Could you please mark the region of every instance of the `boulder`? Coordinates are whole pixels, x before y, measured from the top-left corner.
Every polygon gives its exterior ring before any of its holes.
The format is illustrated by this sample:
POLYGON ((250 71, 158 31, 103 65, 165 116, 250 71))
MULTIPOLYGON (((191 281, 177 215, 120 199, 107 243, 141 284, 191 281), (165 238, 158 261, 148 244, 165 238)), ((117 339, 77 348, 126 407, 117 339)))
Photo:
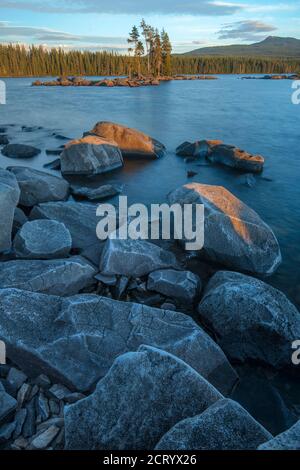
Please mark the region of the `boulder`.
POLYGON ((8 357, 29 375, 45 374, 52 379, 52 383, 60 383, 72 389, 82 392, 90 390, 108 371, 117 357, 130 351, 136 351, 140 345, 145 344, 160 348, 179 357, 225 394, 230 393, 238 377, 221 350, 203 330, 189 317, 181 313, 166 311, 128 302, 121 302, 95 295, 87 294, 66 298, 12 289, 1 289, 0 294, 0 339, 6 341, 8 357))
POLYGON ((63 174, 84 175, 95 175, 105 173, 114 170, 123 166, 123 157, 116 143, 108 139, 101 138, 96 136, 89 135, 81 139, 72 141, 66 145, 60 157, 61 163, 61 170, 63 174))
POLYGON ((0 145, 7 145, 9 144, 9 140, 7 136, 5 135, 0 135, 0 145))
POLYGON ((270 433, 265 429, 243 408, 238 403, 228 399, 218 401, 207 409, 200 415, 188 418, 178 423, 164 435, 156 447, 156 451, 163 450, 213 451, 236 450, 244 451, 249 450, 256 450, 259 445, 267 439, 272 437, 270 433))
POLYGON ((71 185, 71 191, 73 195, 88 199, 92 201, 96 200, 100 200, 113 197, 121 193, 120 189, 109 184, 108 185, 104 185, 96 188, 80 187, 80 186, 71 185))
POLYGON ((262 173, 265 160, 261 155, 253 155, 245 151, 230 145, 221 144, 213 147, 207 156, 210 161, 214 163, 220 163, 220 164, 234 168, 248 172, 257 173, 262 173))
POLYGON ((208 285, 204 296, 199 306, 200 318, 214 330, 223 351, 231 358, 238 361, 257 360, 279 369, 292 367, 291 357, 292 353, 292 343, 300 338, 300 314, 283 293, 261 281, 251 277, 232 272, 219 272, 213 276, 208 285))
POLYGON ((120 149, 124 157, 133 157, 158 158, 163 156, 165 152, 165 146, 156 140, 141 132, 135 129, 111 122, 98 122, 95 126, 89 133, 90 134, 98 136, 105 139, 114 141, 120 149))
POLYGON ((33 206, 37 204, 52 201, 59 201, 66 200, 69 194, 69 183, 65 180, 59 177, 27 167, 10 167, 7 169, 14 174, 19 184, 21 192, 20 199, 20 204, 27 207, 33 206))
POLYGON ((188 204, 204 204, 205 212, 205 237, 204 247, 200 254, 204 258, 236 270, 263 275, 270 275, 274 273, 282 261, 281 254, 278 242, 271 228, 259 217, 257 213, 224 188, 219 186, 213 186, 195 183, 190 183, 172 192, 168 197, 170 203, 188 204))
POLYGON ((221 394, 194 370, 181 360, 161 350, 147 346, 143 346, 136 352, 128 353, 116 359, 111 369, 98 385, 94 394, 86 399, 65 408, 66 450, 152 450, 164 433, 180 420, 203 412, 206 408, 222 398, 221 394))
POLYGON ((0 289, 11 288, 21 289, 29 291, 62 296, 66 296, 76 294, 84 288, 93 284, 94 280, 93 278, 97 272, 92 265, 83 258, 79 257, 71 257, 71 258, 59 260, 23 260, 9 261, 0 263, 0 289))
POLYGON ((12 232, 15 210, 17 205, 19 201, 20 194, 20 190, 15 176, 8 171, 0 169, 0 208, 1 218, 0 241, 0 252, 9 251, 11 247, 11 242, 12 232))
POLYGON ((207 158, 211 151, 213 147, 222 144, 222 141, 216 140, 200 140, 202 141, 197 141, 193 143, 189 142, 185 142, 180 145, 176 150, 176 155, 184 157, 203 158, 207 158))
POLYGON ((8 394, 6 392, 0 380, 0 424, 3 422, 13 414, 17 406, 17 401, 12 397, 8 394))
POLYGON ((21 228, 28 220, 28 219, 23 210, 18 207, 17 206, 14 213, 13 226, 12 231, 12 235, 15 236, 16 234, 21 228))
POLYGON ((41 150, 32 146, 27 145, 23 144, 7 144, 2 150, 2 154, 7 157, 10 158, 22 159, 22 158, 26 159, 27 158, 32 158, 36 156, 41 153, 41 150))
POLYGON ((41 219, 25 223, 17 234, 14 240, 14 249, 17 257, 27 259, 38 259, 42 260, 47 259, 53 259, 64 258, 68 256, 72 247, 72 239, 69 230, 61 223, 54 220, 45 220, 41 219))
POLYGON ((186 303, 190 305, 194 303, 196 296, 200 293, 201 285, 201 281, 199 277, 193 273, 188 271, 164 270, 161 270, 150 273, 147 286, 149 290, 161 293, 167 297, 178 300, 182 304, 186 303))
POLYGON ((109 238, 105 243, 100 262, 100 272, 107 274, 115 274, 138 278, 146 275, 153 271, 177 267, 177 262, 174 254, 157 246, 147 241, 141 240, 133 240, 129 239, 125 240, 109 238))
POLYGON ((267 451, 293 451, 300 450, 300 419, 295 425, 283 433, 279 435, 274 438, 269 440, 258 447, 258 450, 267 451))

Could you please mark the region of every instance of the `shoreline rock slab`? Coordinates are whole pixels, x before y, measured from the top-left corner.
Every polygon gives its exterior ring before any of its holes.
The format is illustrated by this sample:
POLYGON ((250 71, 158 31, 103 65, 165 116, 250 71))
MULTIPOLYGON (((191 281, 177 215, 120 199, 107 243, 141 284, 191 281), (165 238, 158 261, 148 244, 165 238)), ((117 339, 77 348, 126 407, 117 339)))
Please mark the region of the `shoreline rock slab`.
POLYGON ((7 144, 2 150, 2 154, 7 157, 10 158, 23 159, 32 158, 40 154, 41 150, 32 146, 23 144, 7 144))
POLYGON ((74 295, 86 287, 94 284, 94 277, 97 271, 88 261, 78 255, 67 259, 51 260, 23 260, 9 261, 0 263, 0 289, 12 288, 61 296, 74 295))
POLYGON ((300 420, 295 425, 283 433, 264 443, 258 447, 258 450, 265 451, 293 451, 300 450, 300 420))
POLYGON ((191 366, 224 394, 229 394, 238 378, 236 373, 217 344, 189 317, 181 313, 162 310, 128 302, 121 302, 91 294, 79 295, 67 298, 13 289, 1 289, 0 294, 0 339, 6 342, 8 357, 30 376, 48 375, 55 383, 60 383, 73 390, 84 392, 90 390, 108 371, 117 357, 130 351, 135 351, 144 343, 164 350, 180 358, 191 366))
POLYGON ((234 146, 229 145, 221 144, 212 147, 210 152, 208 152, 207 157, 210 161, 214 163, 218 163, 229 167, 238 169, 243 171, 255 173, 261 173, 263 170, 265 159, 260 155, 253 155, 234 146))
POLYGON ((110 122, 106 122, 98 122, 95 126, 89 133, 89 134, 98 136, 105 139, 114 141, 119 147, 124 157, 158 158, 163 156, 165 152, 165 146, 159 142, 140 131, 118 124, 110 122))
POLYGON ((99 383, 93 395, 86 399, 65 408, 66 442, 65 449, 70 450, 152 450, 163 434, 181 419, 203 412, 206 408, 222 398, 221 394, 195 371, 178 358, 158 349, 146 346, 141 346, 138 351, 125 354, 117 359, 108 373, 99 383))
POLYGON ((163 270, 155 271, 150 274, 148 279, 147 288, 151 291, 158 292, 170 298, 175 299, 184 304, 186 303, 192 305, 196 297, 200 293, 201 285, 201 279, 193 273, 189 271, 163 270))
POLYGON ((237 273, 224 271, 216 274, 211 278, 198 310, 201 318, 214 330, 218 339, 218 343, 224 352, 233 359, 243 362, 249 360, 259 361, 278 369, 285 368, 292 368, 292 343, 300 338, 300 314, 296 308, 283 293, 261 281, 254 278, 237 273))
POLYGON ((171 204, 179 203, 180 205, 189 204, 204 204, 205 214, 205 234, 204 249, 198 254, 209 260, 236 270, 261 275, 270 275, 274 273, 282 261, 279 244, 271 228, 259 217, 257 213, 223 187, 194 183, 190 183, 170 193, 168 199, 171 204))
POLYGON ((102 138, 95 136, 89 135, 80 139, 69 142, 65 147, 60 156, 62 174, 71 175, 96 175, 108 172, 123 167, 123 158, 119 148, 115 142, 111 140, 102 138))
POLYGON ((178 423, 164 435, 154 450, 189 450, 193 451, 198 450, 205 451, 244 450, 256 450, 259 445, 267 439, 272 437, 270 433, 265 429, 243 408, 238 403, 227 399, 218 401, 200 415, 186 419, 178 423))
POLYGON ((4 252, 10 250, 12 243, 12 234, 13 224, 15 213, 16 208, 19 201, 20 191, 18 183, 14 175, 6 170, 0 169, 0 211, 1 215, 0 246, 0 252, 4 252))
POLYGON ((41 219, 25 223, 17 234, 14 240, 14 249, 17 257, 25 259, 38 259, 42 260, 47 259, 67 258, 72 247, 72 239, 69 230, 62 223, 52 220, 41 219))
POLYGON ((71 191, 73 195, 88 199, 92 201, 105 199, 108 198, 113 197, 121 193, 121 189, 118 188, 109 184, 105 185, 95 188, 83 187, 79 186, 71 185, 71 191))
POLYGON ((69 194, 69 183, 65 180, 59 177, 27 167, 8 167, 9 171, 14 174, 18 182, 21 191, 20 200, 20 204, 26 207, 31 207, 37 204, 53 201, 61 201, 66 200, 69 194))

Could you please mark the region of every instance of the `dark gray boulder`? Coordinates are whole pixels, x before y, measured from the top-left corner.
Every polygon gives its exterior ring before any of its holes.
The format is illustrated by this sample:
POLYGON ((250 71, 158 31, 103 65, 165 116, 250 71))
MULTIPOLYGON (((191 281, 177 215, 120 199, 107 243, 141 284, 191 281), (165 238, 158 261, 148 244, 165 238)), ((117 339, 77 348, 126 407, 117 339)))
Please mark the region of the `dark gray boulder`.
POLYGON ((0 135, 0 145, 7 145, 9 144, 9 140, 7 136, 5 135, 0 135))
POLYGON ((17 234, 14 240, 14 250, 18 258, 29 259, 38 259, 42 260, 47 259, 51 259, 66 258, 69 254, 72 247, 72 239, 69 231, 63 223, 51 220, 45 220, 41 219, 25 223, 17 234))
POLYGON ((192 305, 200 291, 201 287, 201 281, 199 277, 193 273, 189 271, 162 270, 152 272, 149 276, 147 286, 149 290, 158 292, 170 298, 175 299, 184 304, 186 303, 192 305))
POLYGON ((276 368, 291 368, 292 343, 300 338, 300 314, 296 308, 283 293, 261 281, 251 277, 232 272, 219 272, 213 276, 208 285, 204 296, 199 306, 200 318, 212 328, 215 332, 222 350, 231 358, 239 361, 256 360, 261 361, 276 368))
POLYGON ((199 450, 203 451, 222 450, 256 450, 259 445, 267 439, 272 438, 271 434, 264 428, 243 408, 238 403, 227 399, 217 401, 200 415, 188 418, 178 423, 164 435, 155 448, 157 450, 183 450, 194 451, 199 450))
POLYGON ((95 175, 105 173, 121 167, 123 166, 123 158, 121 152, 116 143, 94 136, 87 136, 81 139, 72 141, 66 145, 60 157, 61 163, 61 170, 63 174, 80 175, 95 175))
POLYGON ((10 158, 23 159, 32 158, 36 156, 41 153, 41 150, 32 146, 23 144, 7 144, 2 150, 2 154, 7 157, 10 158))
POLYGON ((14 174, 19 184, 21 192, 20 200, 20 204, 24 206, 30 207, 40 203, 43 203, 51 201, 59 201, 66 200, 69 194, 69 183, 63 179, 53 175, 26 167, 10 167, 7 169, 14 174))
POLYGON ((28 220, 28 218, 25 214, 23 210, 18 207, 16 207, 14 214, 13 224, 12 233, 14 237, 16 234, 21 228, 28 220))
POLYGON ((234 168, 248 172, 257 173, 261 173, 263 170, 265 159, 260 155, 252 155, 245 151, 230 145, 221 144, 213 147, 208 155, 208 159, 212 162, 217 163, 234 168))
POLYGON ((274 273, 282 261, 281 254, 278 242, 271 228, 259 217, 257 213, 246 205, 223 187, 194 183, 190 183, 170 193, 168 199, 171 204, 179 203, 180 205, 189 204, 204 204, 205 213, 204 232, 204 247, 199 255, 217 263, 225 265, 231 269, 263 275, 270 275, 274 273))
POLYGON ((82 392, 90 390, 108 371, 117 357, 129 351, 136 351, 142 343, 160 348, 178 357, 187 363, 223 393, 229 394, 238 378, 221 350, 205 332, 189 317, 180 313, 161 310, 142 305, 116 301, 111 299, 88 294, 65 298, 12 289, 1 289, 0 294, 0 339, 6 342, 9 358, 29 375, 39 376, 42 372, 51 378, 53 383, 61 383, 68 387, 82 392))
POLYGON ((88 398, 65 408, 66 450, 152 450, 162 435, 180 420, 203 412, 206 408, 222 398, 221 394, 195 371, 185 363, 174 356, 160 350, 143 345, 136 353, 132 352, 119 357, 105 377, 99 382, 95 392, 88 398))
POLYGON ((95 268, 85 259, 79 256, 75 256, 67 259, 55 260, 23 260, 9 261, 0 263, 0 289, 13 288, 62 296, 67 296, 76 294, 86 287, 94 283, 94 277, 97 272, 95 268))
POLYGON ((189 142, 185 142, 180 145, 176 150, 176 154, 183 157, 202 158, 207 158, 213 147, 222 143, 221 141, 215 140, 200 140, 202 141, 197 141, 193 143, 189 142))
POLYGON ((6 392, 0 380, 0 424, 3 422, 12 415, 15 410, 17 406, 17 401, 7 393, 6 392))
POLYGON ((0 207, 1 219, 0 242, 0 253, 6 251, 10 250, 11 246, 12 231, 13 225, 14 216, 16 207, 19 201, 20 194, 20 190, 15 176, 8 171, 0 169, 0 207))
POLYGON ((123 275, 137 278, 149 274, 150 272, 162 269, 175 268, 178 266, 175 255, 174 254, 157 246, 147 241, 141 240, 133 240, 129 239, 125 240, 109 238, 105 243, 100 262, 100 272, 107 274, 114 274, 123 275))
POLYGON ((96 200, 100 200, 108 198, 113 197, 121 193, 121 189, 118 188, 109 184, 108 185, 104 185, 96 188, 80 187, 80 186, 71 185, 71 191, 73 195, 88 199, 92 201, 96 200))
POLYGON ((300 450, 300 420, 295 425, 283 433, 279 435, 274 438, 269 440, 258 447, 258 450, 267 451, 293 451, 300 450))

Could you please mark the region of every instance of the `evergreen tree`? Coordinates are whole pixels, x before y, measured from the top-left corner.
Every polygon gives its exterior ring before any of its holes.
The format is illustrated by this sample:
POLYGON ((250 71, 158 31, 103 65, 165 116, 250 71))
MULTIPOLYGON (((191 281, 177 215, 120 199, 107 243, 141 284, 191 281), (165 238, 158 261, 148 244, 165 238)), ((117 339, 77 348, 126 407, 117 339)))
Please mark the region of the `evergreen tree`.
POLYGON ((169 37, 168 33, 163 29, 161 35, 162 50, 163 70, 163 74, 166 76, 170 76, 172 73, 172 58, 171 60, 172 46, 169 37))

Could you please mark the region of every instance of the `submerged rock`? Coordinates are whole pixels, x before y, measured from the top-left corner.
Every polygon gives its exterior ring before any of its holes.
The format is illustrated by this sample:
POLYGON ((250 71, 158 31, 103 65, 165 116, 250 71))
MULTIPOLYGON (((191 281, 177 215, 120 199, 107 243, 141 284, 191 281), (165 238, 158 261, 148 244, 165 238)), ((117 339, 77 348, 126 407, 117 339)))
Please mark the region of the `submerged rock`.
POLYGON ((202 412, 209 406, 222 398, 221 394, 188 365, 174 356, 163 351, 147 346, 143 346, 135 353, 129 353, 118 358, 106 376, 99 382, 95 392, 88 398, 65 408, 66 450, 149 450, 153 449, 164 433, 180 420, 202 412))
POLYGON ((156 309, 142 305, 116 301, 95 295, 81 295, 65 298, 12 289, 1 289, 0 294, 0 339, 6 341, 9 358, 29 375, 37 376, 43 372, 55 383, 61 383, 68 387, 82 392, 90 390, 108 371, 117 357, 129 351, 136 351, 142 343, 163 349, 175 355, 187 363, 214 385, 223 393, 229 394, 238 377, 221 350, 203 330, 189 317, 183 314, 156 309))
POLYGON ((201 286, 201 282, 200 278, 191 272, 187 271, 165 270, 161 270, 150 273, 147 286, 149 290, 158 292, 170 298, 175 299, 184 304, 186 303, 192 305, 196 297, 200 292, 201 286))
POLYGON ((259 445, 267 439, 272 437, 270 433, 259 424, 247 411, 234 401, 225 399, 226 400, 219 400, 200 415, 188 418, 178 423, 166 433, 156 447, 156 450, 189 450, 193 451, 198 450, 205 451, 218 450, 256 450, 259 445))
POLYGON ((77 196, 91 200, 100 200, 108 198, 113 197, 121 193, 121 189, 120 189, 109 184, 108 185, 104 185, 96 188, 80 187, 80 186, 71 185, 71 190, 72 194, 77 196))
POLYGON ((176 155, 184 157, 203 158, 207 158, 209 154, 214 146, 222 144, 222 141, 216 140, 200 140, 202 141, 197 141, 193 143, 189 142, 185 142, 180 145, 176 150, 176 155))
POLYGON ((26 158, 32 158, 36 156, 41 153, 41 150, 32 146, 27 145, 23 144, 7 144, 2 150, 2 154, 7 157, 10 158, 21 158, 19 159, 26 158))
POLYGON ((123 166, 123 159, 120 150, 115 142, 108 139, 101 138, 96 136, 89 135, 81 139, 72 141, 66 145, 60 157, 61 163, 61 170, 63 174, 84 175, 95 175, 105 173, 121 167, 123 166))
POLYGON ((90 132, 90 134, 98 136, 105 139, 114 141, 119 147, 124 157, 147 157, 158 158, 164 155, 165 151, 165 146, 156 140, 137 130, 118 124, 110 122, 98 122, 90 132))
POLYGON ((204 204, 205 212, 205 234, 204 247, 200 255, 214 262, 225 265, 229 268, 262 275, 270 275, 274 273, 282 261, 281 254, 278 242, 271 228, 259 217, 257 213, 224 188, 219 186, 213 186, 195 183, 190 183, 170 193, 168 197, 170 203, 188 204, 204 204))
POLYGON ((223 164, 223 165, 254 173, 262 173, 265 159, 260 155, 252 155, 245 151, 240 149, 233 146, 222 144, 213 147, 208 155, 208 157, 211 162, 223 164))
POLYGON ((14 242, 14 247, 17 257, 21 258, 36 259, 53 259, 64 258, 68 256, 72 247, 72 239, 69 230, 62 223, 52 220, 37 220, 25 223, 16 236, 14 242))
POLYGON ((137 278, 148 274, 153 271, 161 269, 176 268, 177 266, 177 262, 175 257, 172 253, 157 246, 147 241, 141 240, 133 240, 129 239, 125 240, 109 238, 106 242, 102 254, 100 264, 100 272, 107 274, 118 274, 137 278))
POLYGON ((283 433, 268 441, 259 446, 257 450, 268 451, 293 451, 300 450, 300 420, 295 425, 283 433))
POLYGON ((7 145, 9 144, 9 140, 7 136, 5 135, 0 135, 0 145, 7 145))
POLYGON ((86 287, 94 283, 94 277, 97 271, 84 258, 78 257, 71 257, 71 258, 59 260, 25 260, 9 261, 0 263, 0 289, 12 288, 21 289, 29 291, 62 296, 66 296, 76 294, 86 287))
POLYGON ((1 219, 0 242, 0 253, 6 251, 10 250, 11 246, 11 241, 14 217, 16 207, 19 201, 20 194, 20 190, 15 176, 8 171, 0 169, 0 207, 1 219))
POLYGON ((26 167, 10 167, 7 169, 14 174, 19 184, 21 190, 20 201, 21 205, 29 207, 42 203, 52 201, 59 201, 66 200, 69 194, 69 183, 65 180, 56 176, 48 174, 48 173, 36 170, 26 167))
POLYGON ((204 296, 199 306, 199 315, 215 332, 222 350, 231 358, 238 361, 257 360, 279 369, 292 367, 291 357, 292 351, 292 343, 300 337, 300 314, 283 293, 261 281, 251 277, 232 272, 217 272, 209 282, 204 296))

